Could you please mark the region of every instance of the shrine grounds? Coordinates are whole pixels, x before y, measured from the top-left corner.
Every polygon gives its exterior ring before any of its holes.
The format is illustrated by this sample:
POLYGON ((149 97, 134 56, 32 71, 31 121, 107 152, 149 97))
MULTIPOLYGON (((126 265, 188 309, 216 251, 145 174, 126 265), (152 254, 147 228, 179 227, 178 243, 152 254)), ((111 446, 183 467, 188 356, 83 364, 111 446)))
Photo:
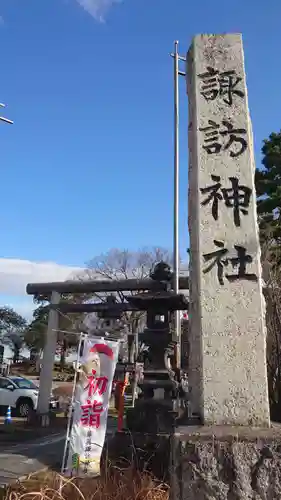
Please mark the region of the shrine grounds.
MULTIPOLYGON (((100 500, 169 500, 169 487, 164 483, 156 479, 146 469, 142 472, 138 471, 129 463, 123 460, 115 464, 105 457, 102 462, 102 477, 96 478, 70 480, 63 478, 56 471, 60 470, 59 464, 54 467, 40 471, 22 480, 15 481, 5 488, 0 489, 0 500, 19 500, 23 499, 32 500, 65 500, 91 499, 100 500), (59 484, 63 480, 61 492, 59 490, 59 484)), ((28 442, 32 434, 34 439, 35 429, 26 425, 25 419, 14 418, 11 425, 5 425, 3 416, 0 420, 0 445, 6 446, 18 442, 28 442)), ((37 429, 43 435, 57 432, 65 429, 66 421, 62 413, 55 421, 53 426, 47 429, 37 429)), ((67 400, 72 393, 72 383, 63 383, 56 386, 57 395, 67 400)), ((114 409, 112 408, 109 415, 109 420, 114 420, 114 409)))

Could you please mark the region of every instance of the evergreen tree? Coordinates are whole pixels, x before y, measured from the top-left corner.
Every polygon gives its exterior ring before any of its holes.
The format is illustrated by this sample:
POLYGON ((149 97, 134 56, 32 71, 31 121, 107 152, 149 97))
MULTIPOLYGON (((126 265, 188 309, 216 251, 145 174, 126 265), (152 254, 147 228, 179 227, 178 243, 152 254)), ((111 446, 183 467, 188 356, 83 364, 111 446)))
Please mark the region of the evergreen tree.
POLYGON ((263 158, 262 162, 263 168, 256 170, 256 176, 255 180, 258 199, 257 204, 259 218, 260 236, 262 245, 266 243, 267 249, 270 248, 271 254, 270 260, 275 261, 275 264, 281 265, 281 252, 280 248, 281 242, 281 131, 278 133, 272 133, 266 141, 265 139, 262 149, 263 158))
POLYGON ((263 158, 262 162, 263 168, 256 170, 256 187, 258 199, 257 203, 262 254, 263 275, 265 283, 264 293, 266 301, 267 341, 267 360, 270 404, 271 412, 271 419, 277 421, 281 422, 281 305, 281 193, 281 132, 277 133, 272 133, 264 143, 262 149, 263 158))

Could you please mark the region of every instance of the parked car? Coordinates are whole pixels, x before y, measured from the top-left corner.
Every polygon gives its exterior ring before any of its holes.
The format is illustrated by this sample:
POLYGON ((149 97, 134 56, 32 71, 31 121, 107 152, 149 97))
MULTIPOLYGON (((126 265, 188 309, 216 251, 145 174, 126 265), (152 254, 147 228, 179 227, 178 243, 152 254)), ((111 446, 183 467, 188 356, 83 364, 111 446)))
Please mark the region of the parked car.
MULTIPOLYGON (((37 409, 39 391, 39 387, 31 380, 18 376, 12 376, 0 377, 0 407, 6 407, 10 406, 13 410, 15 408, 20 417, 27 417, 29 412, 37 409)), ((58 409, 59 403, 53 395, 51 395, 50 402, 50 409, 53 410, 58 409)))

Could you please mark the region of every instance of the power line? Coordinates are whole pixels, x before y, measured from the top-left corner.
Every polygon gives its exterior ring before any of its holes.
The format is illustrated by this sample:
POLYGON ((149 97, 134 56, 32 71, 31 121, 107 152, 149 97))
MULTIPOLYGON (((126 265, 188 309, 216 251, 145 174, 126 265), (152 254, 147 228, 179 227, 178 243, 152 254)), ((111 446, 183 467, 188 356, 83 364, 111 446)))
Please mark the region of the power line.
MULTIPOLYGON (((5 122, 9 124, 12 124, 15 123, 11 120, 5 117, 1 116, 0 117, 0 121, 1 121, 5 122)), ((7 107, 6 106, 5 104, 1 103, 0 102, 0 107, 3 108, 7 107)))

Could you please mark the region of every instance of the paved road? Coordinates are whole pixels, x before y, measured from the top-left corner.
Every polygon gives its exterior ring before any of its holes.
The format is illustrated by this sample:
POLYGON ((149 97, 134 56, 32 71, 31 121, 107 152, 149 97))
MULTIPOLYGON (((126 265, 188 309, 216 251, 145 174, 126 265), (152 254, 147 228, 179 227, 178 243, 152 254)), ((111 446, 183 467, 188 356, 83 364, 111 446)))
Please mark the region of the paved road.
MULTIPOLYGON (((41 438, 29 443, 25 443, 11 446, 5 445, 5 448, 1 449, 0 456, 0 488, 8 484, 16 481, 20 478, 24 477, 48 467, 60 470, 62 459, 65 440, 65 431, 45 438, 41 438)), ((116 419, 109 418, 107 429, 107 436, 112 435, 116 430, 116 419)))
POLYGON ((28 443, 20 444, 8 447, 0 452, 0 488, 19 479, 20 477, 28 475, 50 466, 55 467, 60 465, 63 452, 65 433, 63 433, 54 435, 28 443))

